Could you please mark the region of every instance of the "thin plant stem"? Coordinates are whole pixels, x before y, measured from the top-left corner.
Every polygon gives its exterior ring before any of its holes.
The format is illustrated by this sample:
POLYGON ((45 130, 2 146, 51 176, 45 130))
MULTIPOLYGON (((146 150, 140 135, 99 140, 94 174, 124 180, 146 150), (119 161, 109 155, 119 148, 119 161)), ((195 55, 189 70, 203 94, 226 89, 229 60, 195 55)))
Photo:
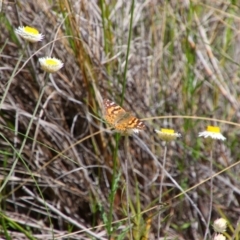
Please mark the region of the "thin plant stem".
POLYGON ((22 153, 26 143, 30 131, 34 120, 38 110, 39 106, 41 102, 41 100, 45 91, 46 83, 45 83, 41 91, 38 101, 34 110, 34 112, 31 118, 23 140, 21 147, 15 160, 13 163, 13 164, 9 173, 5 179, 5 180, 1 186, 0 189, 0 193, 3 190, 14 171, 18 161, 19 157, 22 153))
POLYGON ((213 172, 213 162, 212 164, 213 158, 213 143, 212 143, 210 154, 210 177, 211 175, 210 184, 210 196, 209 213, 207 223, 206 229, 204 237, 204 240, 206 240, 208 235, 210 234, 209 228, 210 224, 212 211, 213 195, 213 176, 212 178, 213 172))
POLYGON ((118 178, 117 177, 117 158, 118 148, 120 136, 118 133, 115 138, 116 142, 116 145, 114 150, 113 159, 113 168, 112 179, 112 183, 111 190, 109 198, 110 203, 110 207, 108 218, 108 224, 107 228, 109 236, 109 240, 110 238, 113 230, 112 229, 112 219, 114 204, 114 199, 116 192, 116 184, 118 184, 118 182, 116 182, 118 178))
POLYGON ((126 135, 124 140, 124 144, 126 155, 125 168, 126 184, 126 194, 127 208, 127 212, 128 222, 130 233, 130 239, 132 240, 133 238, 132 230, 131 226, 130 213, 130 206, 129 189, 129 184, 128 167, 128 160, 129 162, 131 155, 130 157, 129 150, 129 139, 128 135, 126 135))
MULTIPOLYGON (((159 193, 159 204, 161 204, 162 200, 162 191, 163 187, 164 173, 166 161, 167 146, 167 142, 165 142, 164 153, 163 162, 161 174, 161 179, 159 193)), ((160 239, 160 235, 161 221, 161 210, 158 215, 158 230, 157 234, 158 238, 156 239, 160 239)))
POLYGON ((4 102, 10 88, 10 86, 13 80, 14 80, 15 74, 18 69, 18 67, 23 57, 23 56, 22 54, 19 58, 17 63, 9 80, 6 88, 4 91, 4 93, 1 100, 0 105, 0 109, 2 109, 2 106, 4 102))
POLYGON ((165 168, 164 170, 162 164, 158 161, 156 157, 144 142, 136 135, 133 136, 138 140, 140 145, 153 159, 157 166, 158 164, 159 168, 163 170, 165 175, 169 178, 172 182, 182 193, 188 200, 193 207, 199 215, 202 222, 203 222, 204 226, 208 226, 207 225, 205 218, 203 216, 202 212, 198 209, 196 205, 187 193, 187 192, 183 190, 183 189, 173 177, 166 170, 165 168))
POLYGON ((122 105, 125 92, 126 88, 127 76, 128 62, 130 51, 130 46, 132 34, 133 19, 134 13, 134 0, 132 0, 131 11, 130 23, 129 30, 128 41, 127 45, 126 60, 124 70, 123 84, 122 88, 121 101, 121 105, 122 105))
POLYGON ((106 240, 105 239, 99 236, 95 233, 91 231, 83 225, 77 221, 75 221, 72 217, 68 217, 68 216, 64 214, 55 207, 44 200, 38 197, 36 197, 36 195, 26 187, 24 186, 23 185, 23 190, 30 196, 34 199, 38 201, 41 204, 48 207, 51 211, 64 219, 68 222, 75 226, 76 226, 88 234, 96 239, 102 240, 106 240))
MULTIPOLYGON (((2 106, 9 91, 11 84, 14 79, 14 76, 22 59, 23 55, 21 55, 18 60, 18 61, 10 78, 7 85, 6 90, 5 88, 5 91, 3 87, 4 92, 3 90, 4 93, 0 103, 0 109, 2 109, 2 106)), ((16 147, 16 142, 18 127, 18 118, 19 117, 15 117, 15 131, 14 144, 16 147)), ((11 189, 13 190, 15 185, 14 180, 11 185, 11 189)), ((14 201, 15 198, 15 194, 12 190, 12 195, 14 201)), ((16 211, 17 209, 17 205, 14 205, 15 209, 16 211)), ((18 111, 17 109, 16 114, 18 116, 18 111)), ((13 177, 15 173, 13 171, 13 177)), ((14 151, 14 155, 15 157, 15 153, 14 151)))
MULTIPOLYGON (((53 93, 49 95, 47 99, 45 105, 44 103, 42 109, 41 109, 38 117, 38 121, 37 121, 34 135, 33 140, 32 146, 32 150, 31 153, 30 158, 32 158, 32 154, 33 155, 36 143, 36 141, 38 134, 40 124, 40 120, 42 117, 45 111, 46 105, 51 98, 54 93, 53 91, 53 93)), ((48 79, 52 77, 52 75, 51 74, 47 74, 46 79, 46 80, 43 87, 45 87, 46 84, 48 79)))

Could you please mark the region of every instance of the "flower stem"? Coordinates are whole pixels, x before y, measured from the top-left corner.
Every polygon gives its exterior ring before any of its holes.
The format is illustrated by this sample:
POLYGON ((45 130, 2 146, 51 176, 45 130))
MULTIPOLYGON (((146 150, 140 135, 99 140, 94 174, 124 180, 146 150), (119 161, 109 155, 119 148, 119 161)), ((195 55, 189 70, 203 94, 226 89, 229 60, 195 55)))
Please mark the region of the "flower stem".
POLYGON ((213 158, 213 143, 212 143, 210 154, 210 177, 211 175, 210 184, 210 196, 209 213, 207 223, 206 229, 204 237, 204 240, 206 240, 208 235, 210 234, 209 229, 211 218, 212 211, 213 195, 213 176, 212 178, 213 172, 213 162, 212 164, 213 158))
POLYGON ((128 224, 130 231, 130 239, 132 240, 133 238, 132 230, 131 226, 130 211, 130 207, 129 190, 129 184, 128 167, 128 160, 129 162, 131 155, 130 157, 129 150, 129 139, 128 135, 126 135, 124 140, 124 144, 126 155, 125 168, 126 184, 126 193, 127 209, 128 224))
MULTIPOLYGON (((165 143, 164 152, 163 162, 161 174, 161 179, 159 193, 159 204, 161 204, 162 198, 162 192, 163 184, 164 176, 164 172, 166 161, 167 145, 166 141, 165 143)), ((160 235, 161 221, 161 210, 158 215, 158 230, 157 234, 158 238, 156 239, 160 239, 160 235)))

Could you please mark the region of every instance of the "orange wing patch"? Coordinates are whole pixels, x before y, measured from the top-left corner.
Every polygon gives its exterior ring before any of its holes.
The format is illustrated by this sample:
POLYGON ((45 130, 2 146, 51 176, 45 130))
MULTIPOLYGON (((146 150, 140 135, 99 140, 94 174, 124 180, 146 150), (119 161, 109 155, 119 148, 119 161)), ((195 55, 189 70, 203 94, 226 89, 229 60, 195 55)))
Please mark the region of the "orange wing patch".
POLYGON ((132 131, 137 132, 140 130, 144 130, 145 128, 145 124, 137 118, 133 116, 129 113, 127 112, 121 107, 114 102, 107 99, 105 99, 104 102, 105 116, 104 116, 108 124, 109 124, 117 130, 121 132, 125 132, 129 130, 134 130, 132 131))

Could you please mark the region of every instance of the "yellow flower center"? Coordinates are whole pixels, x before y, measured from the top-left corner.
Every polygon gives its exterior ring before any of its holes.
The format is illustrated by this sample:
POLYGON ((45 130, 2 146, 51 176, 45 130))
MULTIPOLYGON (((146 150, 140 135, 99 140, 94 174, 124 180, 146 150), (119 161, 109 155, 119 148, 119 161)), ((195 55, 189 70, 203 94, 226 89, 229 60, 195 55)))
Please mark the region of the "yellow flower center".
POLYGON ((207 130, 208 132, 219 133, 220 133, 220 128, 219 127, 209 126, 208 125, 207 130))
POLYGON ((59 64, 55 61, 57 60, 51 59, 47 59, 46 62, 47 65, 56 65, 59 64))
POLYGON ((174 130, 172 129, 166 129, 162 128, 161 131, 163 133, 170 134, 174 134, 174 130))
POLYGON ((27 26, 23 28, 25 29, 24 30, 28 33, 38 35, 39 33, 39 31, 37 29, 27 26))

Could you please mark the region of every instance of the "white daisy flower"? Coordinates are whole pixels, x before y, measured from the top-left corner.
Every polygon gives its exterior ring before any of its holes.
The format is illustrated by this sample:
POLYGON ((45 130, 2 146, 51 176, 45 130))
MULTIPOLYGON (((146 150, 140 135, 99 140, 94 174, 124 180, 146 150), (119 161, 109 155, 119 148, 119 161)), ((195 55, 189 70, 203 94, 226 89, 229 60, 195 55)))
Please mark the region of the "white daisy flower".
POLYGON ((206 131, 200 132, 198 136, 198 137, 202 137, 206 138, 211 137, 209 138, 221 140, 223 141, 227 139, 221 134, 220 129, 219 127, 212 126, 208 126, 206 131))
POLYGON ((41 34, 37 29, 27 26, 25 27, 17 27, 19 28, 15 29, 15 33, 22 37, 23 38, 30 42, 36 42, 41 41, 44 37, 45 36, 41 34))
POLYGON ((44 57, 43 58, 39 58, 39 63, 40 61, 41 68, 47 72, 52 73, 57 71, 62 68, 64 64, 63 63, 62 61, 56 58, 44 57))
POLYGON ((173 129, 165 129, 163 128, 160 130, 155 129, 155 131, 158 135, 161 140, 168 142, 174 140, 175 140, 180 137, 181 137, 181 134, 179 133, 175 133, 173 129))
POLYGON ((224 235, 220 234, 216 234, 213 239, 214 240, 226 240, 226 237, 224 235))
POLYGON ((213 228, 215 232, 222 233, 226 231, 227 225, 227 221, 223 218, 218 218, 220 219, 216 219, 213 224, 213 228))

